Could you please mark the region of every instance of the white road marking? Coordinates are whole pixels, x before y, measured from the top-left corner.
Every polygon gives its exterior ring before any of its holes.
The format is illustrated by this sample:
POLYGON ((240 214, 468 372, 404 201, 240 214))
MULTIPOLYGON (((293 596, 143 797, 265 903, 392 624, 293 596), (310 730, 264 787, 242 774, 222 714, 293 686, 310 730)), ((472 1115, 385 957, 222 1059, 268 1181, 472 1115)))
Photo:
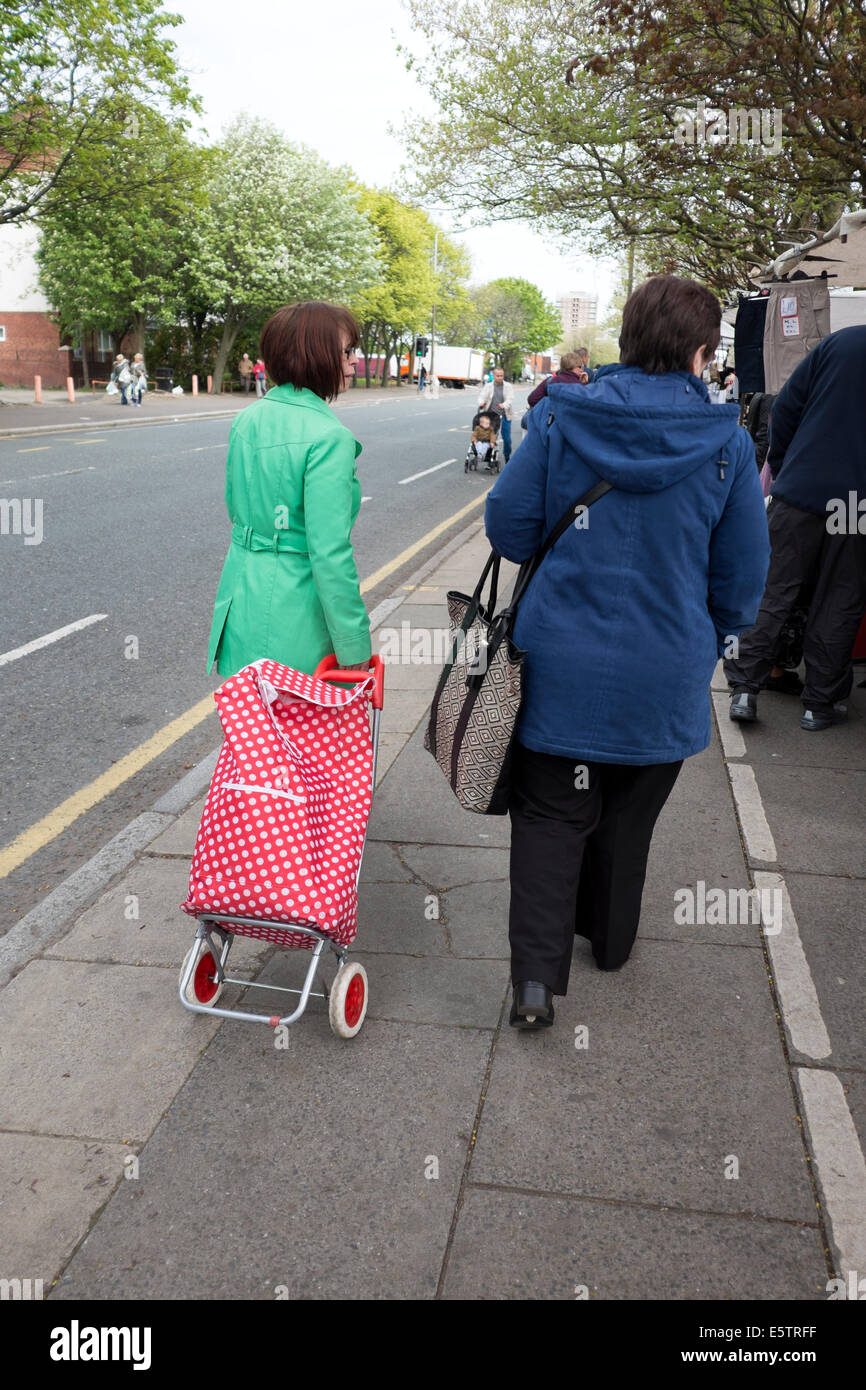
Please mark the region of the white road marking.
POLYGON ((769 902, 775 889, 781 890, 781 921, 770 924, 770 929, 764 931, 777 992, 783 1007, 783 1015, 794 1049, 816 1060, 828 1058, 832 1051, 831 1041, 822 1016, 817 992, 803 947, 786 884, 780 873, 754 872, 756 888, 767 891, 769 902))
POLYGON ((43 451, 48 451, 51 446, 36 446, 32 447, 15 450, 18 453, 25 453, 43 451))
POLYGON ((106 437, 102 437, 78 441, 74 441, 74 447, 81 447, 92 444, 106 442, 106 437))
POLYGON ((729 694, 716 690, 712 690, 712 701, 716 714, 720 739, 724 753, 726 758, 743 758, 746 753, 746 747, 743 735, 737 724, 729 719, 729 694))
POLYGON ((457 462, 456 458, 452 458, 441 463, 405 478, 398 481, 398 485, 404 485, 438 470, 448 465, 457 462))
POLYGON ((855 1126, 839 1078, 829 1070, 795 1067, 795 1075, 799 1085, 818 1180, 823 1191, 824 1203, 837 1251, 839 1275, 846 1280, 849 1271, 858 1271, 858 1279, 866 1268, 866 1166, 855 1126))
POLYGON ((107 618, 107 614, 94 614, 49 633, 25 645, 0 655, 0 665, 4 665, 41 649, 75 632, 107 618))
POLYGON ((30 475, 26 478, 20 479, 16 479, 0 480, 0 486, 4 486, 10 483, 21 483, 28 482, 39 479, 44 479, 70 475, 74 474, 78 474, 84 471, 96 471, 96 465, 90 465, 85 467, 54 472, 38 475, 30 475))
POLYGON ((766 817, 752 767, 746 764, 732 763, 727 766, 734 797, 749 857, 768 864, 777 861, 777 850, 766 817))
POLYGON ((227 449, 227 442, 224 442, 205 446, 199 446, 175 451, 179 454, 185 454, 195 452, 200 452, 215 449, 227 449))
POLYGON ((371 500, 373 496, 367 495, 366 496, 362 496, 361 501, 362 504, 371 500))

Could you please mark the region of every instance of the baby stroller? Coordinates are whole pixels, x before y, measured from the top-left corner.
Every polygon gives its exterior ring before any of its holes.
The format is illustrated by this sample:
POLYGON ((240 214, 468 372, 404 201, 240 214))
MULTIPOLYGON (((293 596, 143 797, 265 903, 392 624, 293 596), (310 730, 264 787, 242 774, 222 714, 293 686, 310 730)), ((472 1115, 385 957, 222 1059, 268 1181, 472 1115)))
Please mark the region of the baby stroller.
POLYGON ((485 471, 498 473, 500 467, 498 449, 498 440, 501 418, 499 412, 490 408, 477 411, 473 419, 471 429, 476 429, 482 416, 489 418, 491 427, 496 437, 492 444, 470 440, 465 459, 464 472, 468 473, 471 469, 477 471, 479 460, 485 462, 485 471))

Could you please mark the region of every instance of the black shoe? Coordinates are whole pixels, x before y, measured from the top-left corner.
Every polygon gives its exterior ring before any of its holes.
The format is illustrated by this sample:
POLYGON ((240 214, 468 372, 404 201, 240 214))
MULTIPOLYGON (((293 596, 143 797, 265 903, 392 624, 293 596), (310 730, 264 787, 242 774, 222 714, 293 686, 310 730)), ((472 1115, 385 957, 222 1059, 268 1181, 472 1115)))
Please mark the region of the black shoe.
POLYGON ((831 710, 812 711, 806 708, 800 722, 800 726, 806 731, 823 731, 832 726, 846 722, 848 717, 847 706, 840 704, 834 704, 831 710))
POLYGON ((803 683, 793 670, 785 670, 781 676, 775 677, 769 675, 761 685, 762 690, 785 694, 800 695, 803 689, 803 683))
POLYGON ((746 722, 754 722, 757 718, 757 699, 755 695, 745 691, 733 693, 729 714, 731 720, 746 722))
POLYGON ((512 1007, 509 1021, 511 1025, 525 1031, 537 1031, 542 1028, 551 1026, 554 1020, 554 1010, 551 991, 546 985, 531 980, 514 985, 512 1007))

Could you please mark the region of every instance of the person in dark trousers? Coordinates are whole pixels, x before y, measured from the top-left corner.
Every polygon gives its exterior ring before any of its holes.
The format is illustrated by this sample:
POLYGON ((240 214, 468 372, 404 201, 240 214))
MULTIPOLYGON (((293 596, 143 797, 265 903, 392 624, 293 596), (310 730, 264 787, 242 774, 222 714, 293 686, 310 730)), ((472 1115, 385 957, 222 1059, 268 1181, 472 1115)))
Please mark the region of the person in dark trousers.
POLYGON ((852 648, 866 605, 866 519, 857 507, 866 493, 866 433, 862 389, 866 374, 866 326, 854 326, 831 334, 815 346, 787 380, 773 402, 768 458, 774 481, 768 516, 772 555, 765 591, 755 625, 740 639, 737 652, 725 661, 725 673, 733 690, 730 718, 750 722, 757 718, 757 695, 776 655, 778 640, 803 590, 811 593, 804 637, 805 680, 800 699, 805 707, 799 723, 807 731, 822 731, 848 718, 844 701, 853 686, 852 648))
POLYGON ((515 563, 529 559, 564 513, 602 479, 613 486, 575 519, 540 565, 517 611, 513 641, 525 651, 523 697, 513 748, 510 934, 513 993, 511 1025, 532 1030, 553 1023, 553 994, 566 994, 575 935, 587 937, 599 969, 616 970, 628 960, 638 928, 646 866, 653 829, 685 758, 704 750, 711 738, 709 681, 732 636, 752 625, 763 589, 769 552, 765 511, 751 439, 738 425, 738 407, 712 405, 700 375, 719 343, 721 311, 714 294, 697 283, 667 275, 652 278, 635 291, 624 307, 620 363, 600 367, 595 382, 580 389, 553 382, 546 401, 531 410, 527 438, 486 499, 486 530, 494 549, 515 563))

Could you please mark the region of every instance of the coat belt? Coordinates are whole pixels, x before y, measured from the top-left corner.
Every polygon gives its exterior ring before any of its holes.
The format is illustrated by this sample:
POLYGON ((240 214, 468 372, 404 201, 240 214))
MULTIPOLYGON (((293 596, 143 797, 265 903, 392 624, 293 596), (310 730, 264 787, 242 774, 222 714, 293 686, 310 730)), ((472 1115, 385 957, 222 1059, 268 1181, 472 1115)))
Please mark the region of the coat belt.
POLYGON ((255 531, 252 527, 234 523, 232 527, 231 539, 233 543, 252 551, 271 551, 275 553, 288 552, 305 555, 309 553, 290 543, 290 537, 284 532, 274 532, 272 536, 265 536, 255 531))

